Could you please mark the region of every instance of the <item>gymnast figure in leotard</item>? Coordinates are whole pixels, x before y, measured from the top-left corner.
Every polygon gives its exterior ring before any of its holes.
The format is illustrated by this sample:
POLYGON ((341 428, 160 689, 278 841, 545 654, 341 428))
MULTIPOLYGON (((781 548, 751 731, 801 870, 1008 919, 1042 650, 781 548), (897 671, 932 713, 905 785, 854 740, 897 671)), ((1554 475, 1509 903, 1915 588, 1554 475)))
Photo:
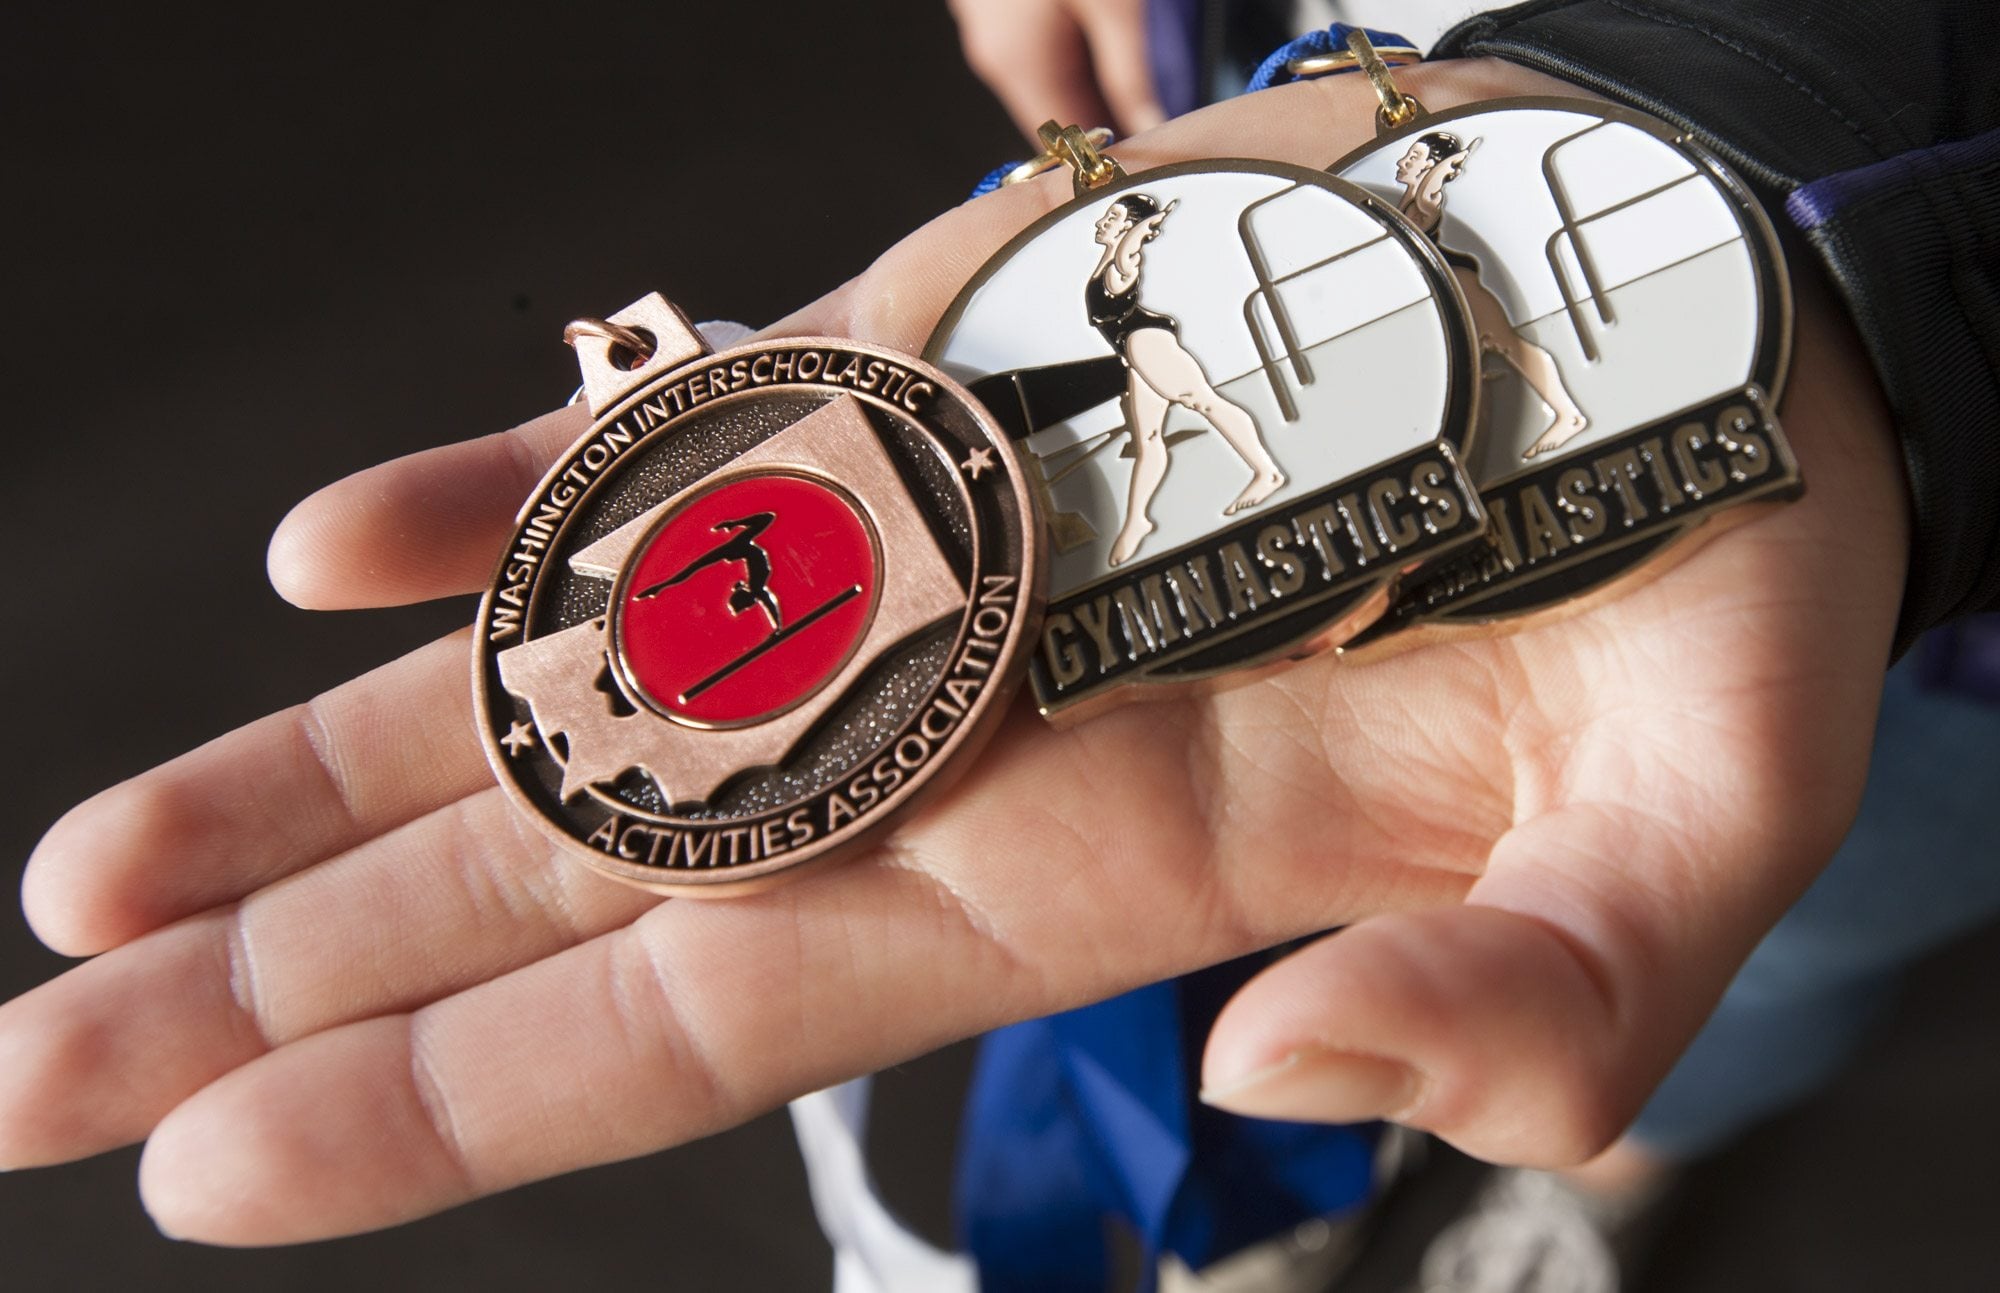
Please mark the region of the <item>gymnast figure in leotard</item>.
MULTIPOLYGON (((1479 263, 1474 257, 1438 244, 1462 290, 1473 320, 1482 352, 1496 354, 1514 368, 1552 411, 1554 421, 1520 456, 1529 460, 1560 447, 1588 427, 1588 419, 1569 393, 1552 354, 1517 333, 1496 295, 1481 282, 1479 263)), ((1414 141, 1396 166, 1396 179, 1407 187, 1400 204, 1401 213, 1436 242, 1443 214, 1445 186, 1457 178, 1478 140, 1468 147, 1447 131, 1432 131, 1414 141)))
POLYGON ((744 518, 726 519, 711 525, 711 531, 729 536, 725 541, 694 559, 674 575, 637 593, 635 600, 648 600, 667 588, 680 584, 712 565, 734 562, 743 565, 744 577, 733 584, 727 601, 732 615, 739 615, 756 606, 764 611, 774 635, 784 627, 778 599, 768 586, 771 570, 770 558, 755 540, 775 521, 775 513, 761 512, 744 518))
POLYGON ((1154 527, 1146 512, 1165 475, 1170 453, 1162 432, 1170 405, 1181 405, 1207 420, 1252 471, 1253 479, 1223 511, 1226 516, 1255 507, 1284 485, 1286 478, 1268 452, 1252 415, 1213 388, 1199 360, 1179 342, 1177 320, 1139 305, 1143 245, 1159 235, 1161 225, 1176 203, 1163 207, 1149 195, 1129 192, 1114 202, 1096 222, 1094 240, 1105 248, 1084 289, 1087 318, 1124 362, 1129 376, 1124 407, 1133 445, 1134 462, 1124 520, 1108 557, 1112 567, 1129 560, 1154 527))

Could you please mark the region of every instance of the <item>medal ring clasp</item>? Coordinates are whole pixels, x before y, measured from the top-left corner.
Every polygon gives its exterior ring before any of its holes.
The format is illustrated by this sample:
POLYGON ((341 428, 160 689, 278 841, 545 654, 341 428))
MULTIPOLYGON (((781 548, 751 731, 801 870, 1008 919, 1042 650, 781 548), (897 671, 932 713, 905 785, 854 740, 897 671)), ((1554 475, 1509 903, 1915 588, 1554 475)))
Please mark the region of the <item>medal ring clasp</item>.
POLYGON ((1302 64, 1325 60, 1334 60, 1322 70, 1331 71, 1350 66, 1358 66, 1368 78, 1379 100, 1377 119, 1379 129, 1386 130, 1405 126, 1424 114, 1425 110, 1420 102, 1399 89, 1390 70, 1391 66, 1405 66, 1422 61, 1422 53, 1412 47, 1393 46, 1383 50, 1376 47, 1365 32, 1357 28, 1346 35, 1347 52, 1313 56, 1297 61, 1302 64))
POLYGON ((565 327, 563 337, 565 344, 574 349, 580 337, 594 336, 610 343, 610 360, 615 366, 627 371, 640 367, 652 358, 656 350, 656 341, 648 332, 594 317, 585 317, 570 321, 565 327))
POLYGON ((1026 178, 1059 164, 1066 165, 1071 169, 1077 195, 1123 178, 1123 171, 1114 159, 1099 150, 1111 141, 1111 131, 1102 127, 1087 131, 1077 125, 1061 126, 1053 119, 1044 123, 1037 131, 1045 152, 1010 174, 1003 183, 1014 182, 1015 176, 1030 167, 1036 167, 1026 178))
MULTIPOLYGON (((1056 151, 1046 150, 1013 168, 999 181, 1003 187, 1025 182, 1065 164, 1065 155, 1056 151)), ((1098 125, 1083 132, 1086 141, 1093 150, 1101 150, 1112 142, 1114 135, 1110 128, 1098 125)))
MULTIPOLYGON (((1304 55, 1286 62, 1286 71, 1292 79, 1310 79, 1362 67, 1362 60, 1351 48, 1304 55)), ((1373 46, 1382 63, 1389 67, 1411 66, 1423 61, 1423 51, 1413 46, 1373 46)))

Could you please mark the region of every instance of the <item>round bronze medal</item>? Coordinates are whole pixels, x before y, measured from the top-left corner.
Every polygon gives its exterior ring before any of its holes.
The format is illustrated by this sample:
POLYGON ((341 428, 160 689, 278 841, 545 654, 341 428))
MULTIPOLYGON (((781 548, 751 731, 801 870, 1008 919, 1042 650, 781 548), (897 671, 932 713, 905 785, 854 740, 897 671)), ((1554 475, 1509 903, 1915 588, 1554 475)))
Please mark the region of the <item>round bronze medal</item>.
POLYGON ((844 340, 788 339, 712 353, 666 301, 652 296, 596 327, 573 329, 595 422, 546 475, 526 504, 478 617, 474 691, 483 742, 501 785, 542 828, 601 871, 633 884, 674 894, 737 893, 860 843, 919 795, 963 769, 1021 680, 1046 584, 1032 495, 1011 447, 978 404, 944 374, 909 356, 844 340))

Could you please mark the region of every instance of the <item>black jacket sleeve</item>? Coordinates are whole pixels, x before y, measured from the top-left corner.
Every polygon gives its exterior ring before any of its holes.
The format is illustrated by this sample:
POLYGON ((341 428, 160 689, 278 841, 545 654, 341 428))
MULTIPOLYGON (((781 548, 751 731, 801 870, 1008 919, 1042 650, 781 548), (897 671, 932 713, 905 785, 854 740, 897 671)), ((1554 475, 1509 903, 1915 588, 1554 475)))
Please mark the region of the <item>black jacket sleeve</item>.
POLYGON ((1442 38, 1432 56, 1493 56, 1541 70, 1659 116, 1695 133, 1759 188, 1780 225, 1789 222, 1807 238, 1842 293, 1873 360, 1900 436, 1912 503, 1910 573, 1896 642, 1899 654, 1926 628, 1963 614, 2000 608, 2000 61, 1991 52, 1997 19, 1994 0, 1536 0, 1465 21, 1442 38))

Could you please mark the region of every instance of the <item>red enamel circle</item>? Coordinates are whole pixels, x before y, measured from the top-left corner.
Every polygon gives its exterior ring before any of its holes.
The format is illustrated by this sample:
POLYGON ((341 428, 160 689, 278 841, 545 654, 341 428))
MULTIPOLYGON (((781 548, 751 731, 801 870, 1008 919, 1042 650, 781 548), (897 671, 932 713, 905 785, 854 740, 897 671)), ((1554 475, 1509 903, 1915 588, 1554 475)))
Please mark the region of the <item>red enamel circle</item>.
POLYGON ((836 487, 794 474, 764 474, 727 481, 693 499, 668 518, 632 557, 620 587, 618 643, 624 675, 657 710, 700 724, 743 725, 780 713, 808 697, 833 678, 858 645, 872 616, 880 574, 873 531, 855 503, 836 487))

